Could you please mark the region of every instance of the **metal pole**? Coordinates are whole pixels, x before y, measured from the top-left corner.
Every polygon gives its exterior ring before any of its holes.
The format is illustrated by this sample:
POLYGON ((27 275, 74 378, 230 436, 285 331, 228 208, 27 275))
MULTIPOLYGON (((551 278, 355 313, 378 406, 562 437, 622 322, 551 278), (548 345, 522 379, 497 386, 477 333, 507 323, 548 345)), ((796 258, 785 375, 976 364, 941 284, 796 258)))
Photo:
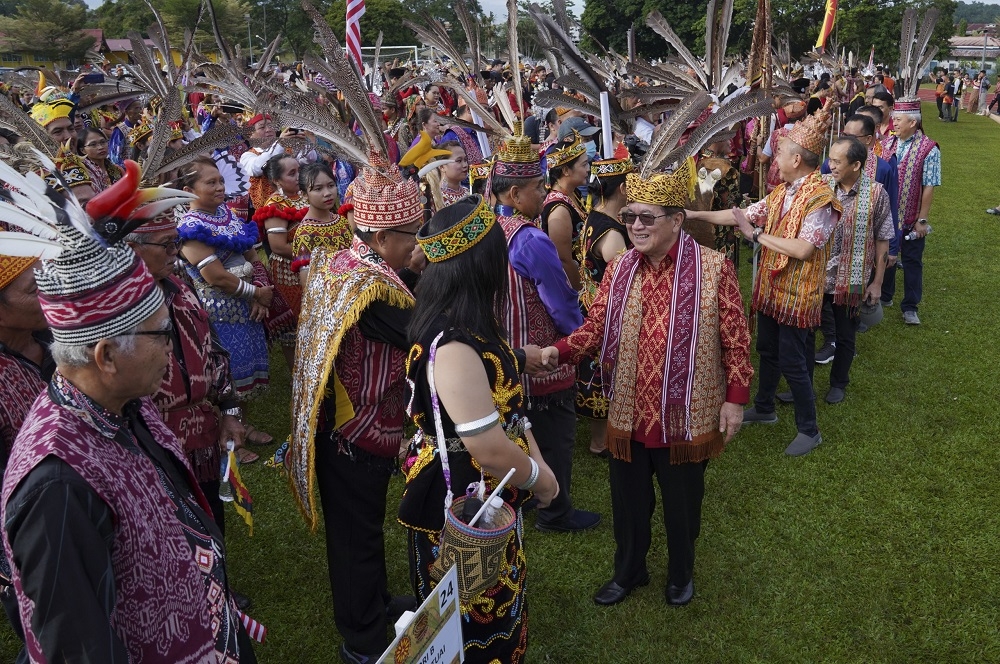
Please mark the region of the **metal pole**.
POLYGON ((989 32, 988 34, 988 30, 984 30, 984 40, 982 57, 981 66, 981 70, 985 70, 985 66, 986 54, 989 32))

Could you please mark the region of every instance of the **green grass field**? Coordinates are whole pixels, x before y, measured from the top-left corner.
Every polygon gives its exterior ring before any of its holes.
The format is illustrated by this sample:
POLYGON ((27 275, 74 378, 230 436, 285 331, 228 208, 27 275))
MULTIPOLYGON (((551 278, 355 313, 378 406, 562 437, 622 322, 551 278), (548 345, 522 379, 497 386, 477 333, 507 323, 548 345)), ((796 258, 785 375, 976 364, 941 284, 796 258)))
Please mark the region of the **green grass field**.
MULTIPOLYGON (((591 596, 612 574, 613 543, 606 462, 589 456, 585 423, 579 427, 573 491, 577 506, 603 513, 606 519, 595 531, 578 535, 543 535, 532 528, 534 516, 526 517, 531 662, 1000 662, 1000 520, 996 473, 1000 467, 997 365, 996 242, 1000 220, 983 212, 1000 201, 996 175, 1000 128, 992 121, 962 113, 957 124, 938 123, 933 105, 925 105, 927 132, 943 145, 944 184, 936 192, 925 259, 925 289, 920 328, 904 327, 898 306, 887 310, 883 324, 861 336, 846 402, 818 407, 824 444, 803 459, 781 453, 795 433, 792 406, 779 406, 779 424, 746 426, 707 474, 703 524, 695 573, 696 596, 688 608, 669 608, 663 600, 667 552, 659 515, 649 562, 653 581, 616 607, 599 608, 591 596)), ((324 663, 336 661, 340 639, 334 626, 322 533, 310 535, 295 506, 283 475, 260 462, 242 470, 256 503, 253 538, 234 511, 227 516, 232 584, 254 600, 252 615, 268 625, 268 640, 256 650, 262 663, 324 663)), ((289 432, 288 372, 276 353, 270 394, 251 411, 255 424, 279 437, 289 432)), ((393 592, 409 593, 403 532, 391 512, 386 522, 389 573, 393 592)), ((0 660, 12 661, 16 647, 9 629, 1 631, 0 660)), ((828 386, 829 367, 816 367, 816 389, 821 398, 828 386)), ((744 259, 739 273, 747 294, 750 270, 744 259)), ((389 491, 398 497, 403 481, 396 477, 389 491)))

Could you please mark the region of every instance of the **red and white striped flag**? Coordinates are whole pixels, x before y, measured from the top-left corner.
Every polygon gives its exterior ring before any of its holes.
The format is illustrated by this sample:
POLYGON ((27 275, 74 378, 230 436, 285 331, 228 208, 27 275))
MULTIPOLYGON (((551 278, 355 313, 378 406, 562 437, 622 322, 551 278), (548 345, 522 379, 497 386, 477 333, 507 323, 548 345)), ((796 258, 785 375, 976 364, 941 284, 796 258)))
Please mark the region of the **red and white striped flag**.
POLYGON ((348 0, 346 12, 346 42, 349 55, 353 58, 359 69, 363 71, 361 51, 360 18, 365 14, 365 0, 348 0))

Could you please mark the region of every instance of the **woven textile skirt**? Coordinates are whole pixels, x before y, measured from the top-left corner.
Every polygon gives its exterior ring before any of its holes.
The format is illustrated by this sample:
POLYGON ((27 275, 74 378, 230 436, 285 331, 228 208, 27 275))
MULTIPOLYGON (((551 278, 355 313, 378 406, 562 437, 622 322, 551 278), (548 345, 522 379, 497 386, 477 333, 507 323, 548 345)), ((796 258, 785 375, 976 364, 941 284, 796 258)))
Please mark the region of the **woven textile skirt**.
POLYGON ((241 401, 248 401, 263 393, 269 384, 269 357, 263 324, 250 319, 250 303, 246 300, 234 297, 198 279, 195 284, 198 295, 218 335, 221 345, 230 353, 230 368, 235 388, 241 401))
POLYGON ((294 345, 296 338, 296 330, 301 309, 302 289, 298 275, 291 271, 291 260, 272 253, 269 258, 271 278, 274 286, 288 305, 294 315, 294 322, 289 330, 280 334, 278 340, 283 345, 294 345))

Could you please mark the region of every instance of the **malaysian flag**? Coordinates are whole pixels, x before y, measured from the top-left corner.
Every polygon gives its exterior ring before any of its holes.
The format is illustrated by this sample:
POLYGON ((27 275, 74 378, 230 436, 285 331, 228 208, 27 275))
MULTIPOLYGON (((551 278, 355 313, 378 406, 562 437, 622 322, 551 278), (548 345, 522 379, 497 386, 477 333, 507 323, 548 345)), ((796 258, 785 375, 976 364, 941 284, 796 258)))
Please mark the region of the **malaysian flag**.
POLYGON ((361 55, 360 19, 365 14, 365 4, 364 0, 348 0, 346 12, 346 42, 349 55, 353 58, 359 69, 363 72, 363 67, 361 55))

